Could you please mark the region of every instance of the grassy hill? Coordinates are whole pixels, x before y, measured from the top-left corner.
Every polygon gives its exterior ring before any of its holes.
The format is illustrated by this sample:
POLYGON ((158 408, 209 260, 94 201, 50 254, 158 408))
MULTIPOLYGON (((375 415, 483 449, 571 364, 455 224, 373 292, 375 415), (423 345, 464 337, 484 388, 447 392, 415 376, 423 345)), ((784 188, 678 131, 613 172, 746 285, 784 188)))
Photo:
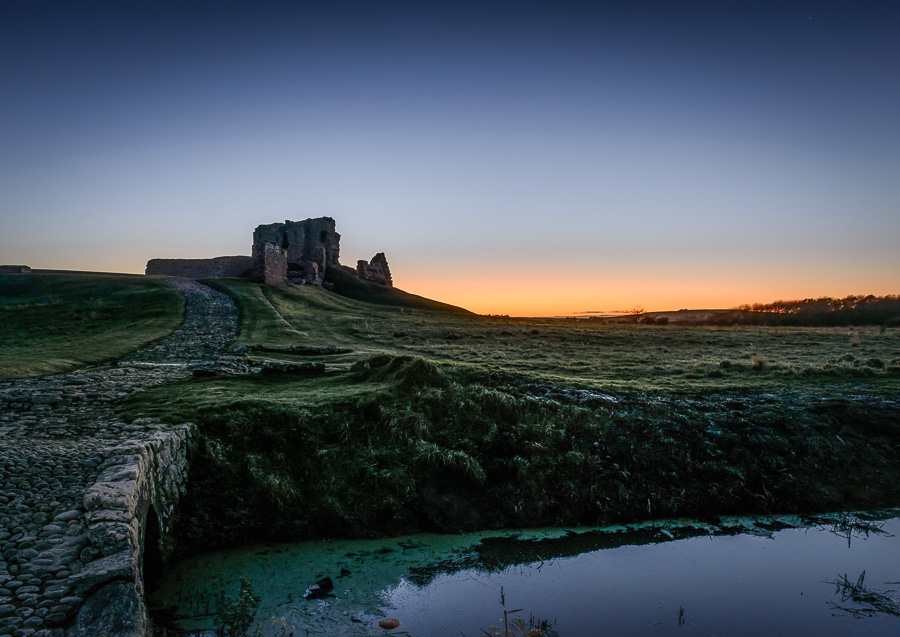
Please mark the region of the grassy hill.
POLYGON ((459 307, 411 294, 397 288, 387 287, 363 280, 339 267, 331 267, 326 269, 325 281, 333 285, 335 292, 348 298, 378 305, 447 312, 455 314, 475 316, 472 312, 459 307))
POLYGON ((63 372, 119 357, 171 332, 180 324, 183 316, 184 299, 178 291, 155 278, 133 275, 48 271, 39 271, 29 274, 0 274, 0 378, 23 378, 63 372))

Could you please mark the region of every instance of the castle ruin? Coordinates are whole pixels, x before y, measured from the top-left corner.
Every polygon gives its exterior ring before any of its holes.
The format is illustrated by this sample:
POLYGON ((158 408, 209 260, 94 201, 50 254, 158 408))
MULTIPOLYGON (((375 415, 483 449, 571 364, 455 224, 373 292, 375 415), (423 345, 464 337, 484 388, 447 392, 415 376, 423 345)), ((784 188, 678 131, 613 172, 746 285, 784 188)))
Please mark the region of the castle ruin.
POLYGON ((326 285, 325 276, 327 268, 341 268, 350 273, 354 273, 361 279, 392 288, 392 279, 384 252, 377 253, 370 262, 358 260, 356 271, 339 263, 340 236, 335 229, 335 220, 329 216, 304 220, 260 225, 254 230, 251 256, 221 257, 210 259, 153 259, 147 262, 146 274, 192 278, 249 276, 253 281, 275 285, 294 284, 326 285))
POLYGON ((288 283, 321 285, 324 280, 325 271, 328 266, 338 267, 340 235, 336 232, 334 218, 322 217, 297 222, 291 221, 258 226, 254 231, 252 249, 252 277, 254 281, 272 284, 283 284, 288 283))
POLYGON ((357 276, 362 279, 383 285, 388 287, 392 287, 392 279, 386 258, 383 252, 376 254, 370 262, 363 260, 357 261, 357 276))

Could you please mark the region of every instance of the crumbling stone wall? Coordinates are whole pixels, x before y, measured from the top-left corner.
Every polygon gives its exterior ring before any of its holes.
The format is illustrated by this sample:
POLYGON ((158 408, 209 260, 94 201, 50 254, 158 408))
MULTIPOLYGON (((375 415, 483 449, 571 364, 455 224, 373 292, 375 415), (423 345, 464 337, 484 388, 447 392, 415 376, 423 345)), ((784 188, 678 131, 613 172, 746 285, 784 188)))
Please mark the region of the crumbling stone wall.
POLYGON ((258 282, 271 283, 306 283, 319 285, 323 283, 326 267, 338 265, 340 236, 335 230, 335 220, 329 217, 320 217, 297 222, 288 220, 283 223, 260 225, 254 231, 252 252, 253 266, 253 279, 258 282), (286 263, 286 276, 280 277, 280 263, 283 259, 286 263))
POLYGON ((252 259, 252 280, 269 284, 285 284, 287 280, 287 262, 286 255, 283 249, 274 243, 266 242, 260 245, 254 244, 254 255, 252 259))
POLYGON ((252 257, 242 256, 223 256, 209 259, 152 259, 147 263, 145 274, 150 275, 173 276, 193 279, 248 276, 252 265, 252 257))
POLYGON ((388 287, 392 287, 392 279, 386 258, 383 252, 375 254, 370 263, 364 260, 357 261, 357 276, 361 279, 380 284, 388 287))
MULTIPOLYGON (((324 282, 327 267, 344 267, 339 263, 340 247, 340 236, 336 231, 334 218, 321 217, 302 220, 260 225, 253 232, 252 256, 233 256, 208 259, 152 259, 148 261, 145 273, 149 275, 173 276, 193 279, 250 276, 253 281, 269 284, 313 284, 327 287, 332 284, 324 282)), ((392 277, 384 253, 377 253, 370 262, 359 260, 355 273, 359 278, 392 288, 392 277)), ((345 268, 350 272, 354 272, 353 268, 345 268)), ((25 267, 21 266, 0 266, 5 267, 25 267)))

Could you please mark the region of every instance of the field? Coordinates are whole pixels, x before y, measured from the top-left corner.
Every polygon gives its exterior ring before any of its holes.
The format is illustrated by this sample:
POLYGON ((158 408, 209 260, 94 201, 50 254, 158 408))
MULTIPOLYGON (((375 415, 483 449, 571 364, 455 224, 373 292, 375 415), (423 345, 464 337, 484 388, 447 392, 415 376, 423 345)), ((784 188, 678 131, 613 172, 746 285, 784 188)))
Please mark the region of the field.
POLYGON ((0 378, 22 378, 63 372, 116 358, 169 333, 180 324, 183 314, 183 297, 175 290, 161 281, 143 276, 72 273, 38 272, 30 274, 0 274, 0 378))
MULTIPOLYGON (((900 329, 848 328, 687 327, 646 325, 616 325, 555 320, 522 320, 484 317, 458 312, 440 312, 351 299, 311 286, 291 287, 260 286, 241 280, 222 280, 213 283, 237 299, 243 315, 239 344, 286 348, 295 345, 329 346, 351 349, 352 353, 328 359, 334 364, 351 362, 368 355, 385 354, 420 356, 439 364, 448 374, 516 374, 525 382, 549 383, 608 392, 683 392, 828 389, 843 392, 900 392, 900 329)), ((293 358, 268 352, 255 358, 293 358)))
MULTIPOLYGON (((336 271, 330 274, 337 293, 313 286, 264 286, 234 278, 207 281, 232 296, 241 311, 241 330, 234 350, 253 373, 199 370, 194 377, 132 395, 122 407, 126 420, 146 416, 197 425, 188 491, 181 503, 179 549, 187 551, 264 539, 301 539, 548 525, 603 524, 650 518, 774 512, 811 512, 900 505, 900 330, 892 328, 693 327, 485 317, 399 291, 369 284, 336 271)), ((183 298, 164 283, 145 277, 43 273, 3 279, 0 369, 5 377, 33 376, 115 358, 174 329, 182 316, 183 298)))
POLYGON ((225 546, 260 538, 290 539, 545 525, 610 523, 648 518, 767 512, 810 512, 898 504, 900 424, 900 333, 897 329, 698 327, 623 325, 481 317, 457 309, 435 306, 383 289, 356 287, 353 299, 311 286, 270 287, 224 278, 208 282, 233 296, 241 309, 242 323, 238 346, 252 366, 280 360, 287 370, 247 375, 204 375, 139 394, 126 404, 127 417, 149 416, 196 423, 199 434, 189 493, 183 503, 185 548, 225 546))

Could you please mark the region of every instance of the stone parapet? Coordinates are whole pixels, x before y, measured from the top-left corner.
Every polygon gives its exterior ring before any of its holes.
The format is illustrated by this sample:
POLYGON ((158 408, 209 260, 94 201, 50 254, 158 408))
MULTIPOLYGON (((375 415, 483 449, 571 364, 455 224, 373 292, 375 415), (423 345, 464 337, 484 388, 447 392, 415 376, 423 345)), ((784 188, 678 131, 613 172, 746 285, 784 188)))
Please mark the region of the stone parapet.
POLYGON ((98 634, 115 624, 121 635, 145 635, 147 626, 147 611, 144 603, 145 587, 145 570, 165 561, 171 549, 171 530, 178 501, 183 493, 187 475, 187 447, 192 428, 186 425, 161 429, 146 439, 128 442, 106 450, 107 458, 99 467, 101 471, 97 481, 85 491, 83 502, 90 541, 89 551, 95 555, 71 580, 72 593, 85 598, 73 625, 67 633, 70 637, 85 637, 98 634), (110 606, 119 610, 113 614, 108 613, 110 606))

